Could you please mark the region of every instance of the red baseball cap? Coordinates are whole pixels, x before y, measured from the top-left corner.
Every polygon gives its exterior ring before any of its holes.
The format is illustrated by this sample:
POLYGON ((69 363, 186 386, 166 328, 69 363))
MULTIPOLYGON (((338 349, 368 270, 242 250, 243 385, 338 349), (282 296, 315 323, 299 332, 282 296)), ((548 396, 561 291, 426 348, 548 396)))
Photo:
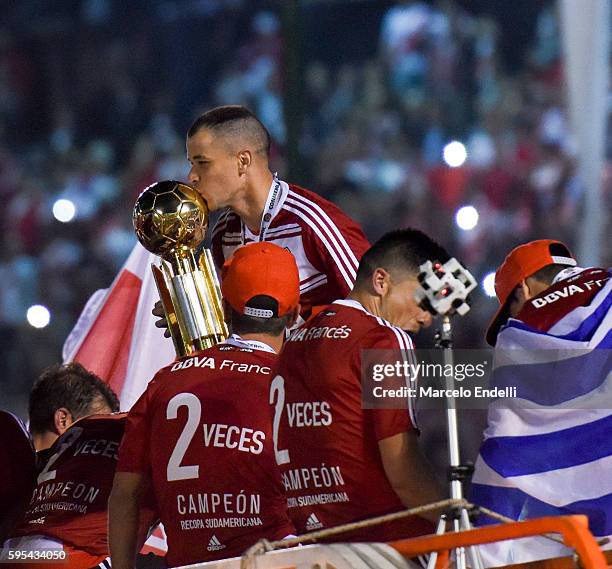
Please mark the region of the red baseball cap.
POLYGON ((264 318, 281 317, 292 311, 299 305, 300 285, 299 272, 294 256, 287 250, 268 242, 248 244, 237 249, 231 258, 225 262, 222 271, 222 295, 235 311, 242 314, 264 318))
POLYGON ((522 281, 548 265, 557 264, 571 266, 575 266, 577 262, 567 246, 556 240, 537 240, 517 247, 511 251, 497 271, 495 277, 495 290, 500 306, 490 324, 486 333, 486 340, 490 345, 494 346, 500 328, 508 318, 509 300, 513 291, 522 281))

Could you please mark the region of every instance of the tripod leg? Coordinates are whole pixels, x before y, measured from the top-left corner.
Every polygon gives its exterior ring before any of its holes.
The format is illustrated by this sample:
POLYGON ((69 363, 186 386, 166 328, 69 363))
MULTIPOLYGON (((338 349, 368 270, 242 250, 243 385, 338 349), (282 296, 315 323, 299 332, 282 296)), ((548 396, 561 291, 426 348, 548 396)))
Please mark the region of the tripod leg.
MULTIPOLYGON (((467 569, 466 555, 466 551, 465 547, 458 547, 454 550, 455 552, 455 560, 457 569, 467 569)), ((457 532, 461 531, 462 521, 459 519, 454 519, 453 521, 454 531, 457 532)))
MULTIPOLYGON (((443 514, 439 519, 436 531, 436 535, 441 535, 445 533, 446 527, 446 518, 443 514)), ((427 569, 435 569, 436 564, 438 556, 438 552, 431 552, 427 565, 427 569)))
MULTIPOLYGON (((473 569, 483 569, 483 565, 482 560, 480 555, 480 551, 478 546, 471 546, 467 548, 467 558, 469 562, 469 566, 473 569)), ((462 530, 467 530, 472 529, 472 527, 467 509, 462 508, 461 513, 461 518, 460 522, 462 530)))

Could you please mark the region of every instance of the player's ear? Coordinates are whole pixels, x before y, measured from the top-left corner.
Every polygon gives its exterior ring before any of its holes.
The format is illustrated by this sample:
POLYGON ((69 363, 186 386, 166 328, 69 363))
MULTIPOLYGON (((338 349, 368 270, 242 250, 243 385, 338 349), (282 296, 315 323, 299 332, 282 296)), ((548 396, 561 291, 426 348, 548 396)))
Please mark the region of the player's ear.
POLYGON ((238 162, 238 170, 240 174, 245 174, 252 161, 252 156, 251 152, 247 150, 244 150, 239 152, 237 156, 238 162))
POLYGON ((533 296, 531 292, 531 288, 528 282, 528 278, 520 282, 518 286, 517 294, 518 298, 524 301, 529 300, 533 296))
POLYGON ((549 287, 551 283, 547 283, 532 276, 525 279, 526 280, 521 281, 520 285, 523 291, 526 300, 530 300, 541 293, 549 287))
POLYGON ((59 407, 54 413, 54 427, 55 431, 58 435, 62 435, 72 424, 74 421, 73 417, 70 411, 63 407, 59 407))
POLYGON ((388 289, 390 282, 390 276, 388 272, 384 269, 379 267, 380 268, 376 268, 372 274, 371 280, 371 284, 374 291, 376 295, 383 296, 388 289))

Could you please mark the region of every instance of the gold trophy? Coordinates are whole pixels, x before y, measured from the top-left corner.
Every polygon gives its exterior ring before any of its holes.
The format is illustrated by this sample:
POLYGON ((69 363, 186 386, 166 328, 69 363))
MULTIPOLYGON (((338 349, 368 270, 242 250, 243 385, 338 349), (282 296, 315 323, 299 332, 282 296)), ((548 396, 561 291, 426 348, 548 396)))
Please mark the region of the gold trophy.
POLYGON ((133 224, 138 240, 150 252, 161 257, 161 266, 151 266, 177 355, 184 356, 212 346, 225 339, 228 334, 223 315, 220 287, 210 250, 203 248, 197 263, 195 251, 204 238, 208 224, 209 211, 206 202, 195 189, 188 185, 177 181, 161 181, 148 186, 139 196, 133 209, 133 224))

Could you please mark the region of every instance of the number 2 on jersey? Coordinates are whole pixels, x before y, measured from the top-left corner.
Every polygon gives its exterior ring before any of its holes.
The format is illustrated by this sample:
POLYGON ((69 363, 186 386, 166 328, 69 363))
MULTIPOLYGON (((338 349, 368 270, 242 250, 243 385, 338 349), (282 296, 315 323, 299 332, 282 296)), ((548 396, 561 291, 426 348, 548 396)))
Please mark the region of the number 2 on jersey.
POLYGON ((188 448, 200 424, 201 414, 201 404, 198 398, 192 393, 181 393, 174 396, 168 403, 166 415, 166 419, 171 420, 177 419, 178 415, 178 409, 181 407, 187 407, 187 420, 168 462, 167 469, 167 481, 173 481, 191 479, 199 477, 199 465, 180 465, 188 448))
POLYGON ((278 440, 279 428, 285 401, 284 378, 278 374, 271 383, 270 392, 270 403, 271 405, 275 403, 275 409, 273 423, 273 434, 274 450, 277 464, 280 465, 290 463, 289 451, 287 449, 279 450, 278 447, 278 440), (276 394, 276 404, 274 400, 276 394))
POLYGON ((58 451, 51 456, 37 478, 37 484, 41 484, 45 482, 56 478, 57 470, 50 470, 50 469, 58 459, 80 436, 83 431, 83 428, 73 426, 68 430, 64 436, 58 451))

